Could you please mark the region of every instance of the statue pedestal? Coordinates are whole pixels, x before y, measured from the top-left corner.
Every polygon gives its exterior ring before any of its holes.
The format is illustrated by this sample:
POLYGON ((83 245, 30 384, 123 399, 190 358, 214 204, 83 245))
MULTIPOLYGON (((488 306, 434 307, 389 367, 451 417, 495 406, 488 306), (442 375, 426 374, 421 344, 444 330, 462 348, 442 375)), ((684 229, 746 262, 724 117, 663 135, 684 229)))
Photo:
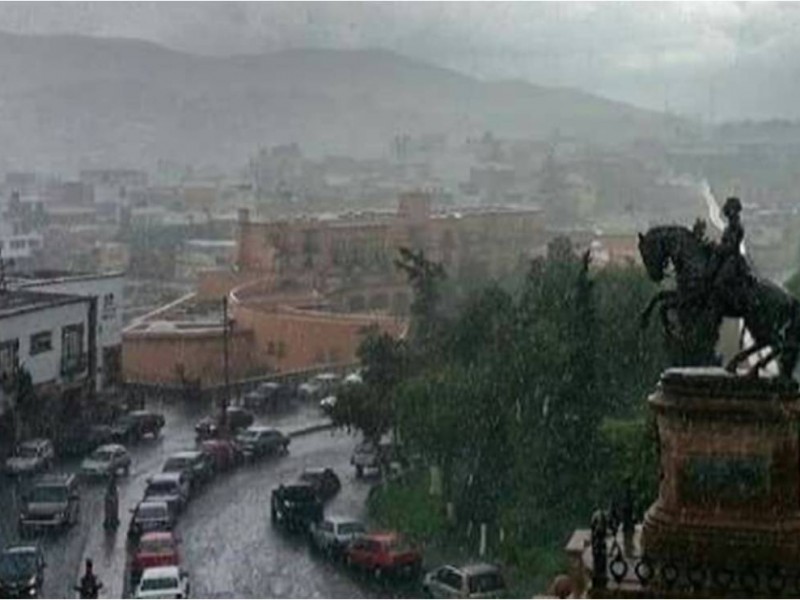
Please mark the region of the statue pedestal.
POLYGON ((641 551, 648 559, 661 565, 670 564, 706 572, 710 578, 721 572, 764 571, 800 572, 800 448, 798 441, 800 414, 800 396, 795 382, 739 377, 717 368, 684 368, 665 371, 657 390, 648 400, 656 415, 660 444, 661 479, 658 499, 646 513, 642 530, 641 551))

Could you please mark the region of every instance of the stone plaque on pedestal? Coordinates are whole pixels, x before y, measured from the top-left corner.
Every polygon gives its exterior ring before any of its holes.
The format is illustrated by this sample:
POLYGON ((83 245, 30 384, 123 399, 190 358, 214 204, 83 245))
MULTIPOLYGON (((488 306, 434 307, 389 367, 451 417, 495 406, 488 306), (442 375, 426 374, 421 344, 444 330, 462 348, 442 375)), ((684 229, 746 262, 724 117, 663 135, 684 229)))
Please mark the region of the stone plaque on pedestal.
POLYGON ((641 543, 643 555, 659 564, 685 565, 689 568, 729 571, 760 568, 800 570, 800 448, 798 444, 798 421, 800 417, 800 399, 796 382, 786 379, 747 378, 731 374, 720 368, 683 368, 667 370, 662 376, 658 389, 648 400, 656 415, 660 445, 661 478, 658 498, 645 515, 641 543))

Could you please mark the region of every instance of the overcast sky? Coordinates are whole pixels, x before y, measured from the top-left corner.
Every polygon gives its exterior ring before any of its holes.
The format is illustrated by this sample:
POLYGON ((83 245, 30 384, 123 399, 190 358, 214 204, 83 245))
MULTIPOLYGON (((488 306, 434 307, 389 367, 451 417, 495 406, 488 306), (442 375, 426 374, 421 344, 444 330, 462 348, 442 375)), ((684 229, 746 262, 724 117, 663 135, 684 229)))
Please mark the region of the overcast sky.
POLYGON ((483 78, 523 78, 535 83, 571 86, 645 106, 714 118, 779 116, 781 102, 761 102, 762 90, 797 80, 800 52, 800 5, 760 3, 430 3, 184 3, 0 3, 0 29, 21 33, 69 33, 140 38, 183 51, 212 54, 254 53, 305 46, 343 48, 382 47, 483 78))

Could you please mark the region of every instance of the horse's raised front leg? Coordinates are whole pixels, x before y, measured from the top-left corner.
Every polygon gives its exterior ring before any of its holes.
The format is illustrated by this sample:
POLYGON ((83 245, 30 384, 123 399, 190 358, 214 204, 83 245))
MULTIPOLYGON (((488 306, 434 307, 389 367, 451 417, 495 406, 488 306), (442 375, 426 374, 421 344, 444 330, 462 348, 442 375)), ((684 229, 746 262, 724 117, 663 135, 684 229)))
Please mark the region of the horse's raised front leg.
MULTIPOLYGON (((661 290, 653 296, 646 307, 642 312, 640 316, 640 326, 643 330, 648 326, 650 315, 657 304, 667 302, 671 302, 671 307, 675 307, 677 300, 677 292, 674 290, 661 290)), ((662 316, 664 313, 663 304, 662 306, 662 316)))

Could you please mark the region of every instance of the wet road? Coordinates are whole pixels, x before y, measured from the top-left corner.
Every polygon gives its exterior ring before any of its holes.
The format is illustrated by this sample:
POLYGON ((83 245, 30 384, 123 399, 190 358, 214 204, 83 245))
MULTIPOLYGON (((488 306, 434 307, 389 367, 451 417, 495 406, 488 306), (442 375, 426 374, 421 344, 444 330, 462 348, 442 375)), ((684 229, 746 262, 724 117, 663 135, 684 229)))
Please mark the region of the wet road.
MULTIPOLYGON (((183 562, 190 575, 193 597, 370 597, 395 595, 397 591, 371 584, 309 552, 305 540, 288 536, 272 528, 269 518, 269 491, 281 482, 294 480, 305 466, 329 466, 334 468, 342 480, 342 491, 325 507, 328 513, 362 517, 369 484, 355 479, 349 459, 357 440, 341 432, 323 431, 292 439, 289 456, 269 459, 217 477, 193 499, 179 520, 178 531, 181 537, 183 562)), ((121 597, 129 591, 126 585, 126 533, 130 516, 128 512, 141 499, 147 478, 160 470, 165 458, 172 452, 194 446, 193 424, 204 412, 194 407, 178 404, 148 406, 165 414, 166 424, 159 438, 145 440, 130 448, 133 462, 130 476, 119 480, 121 526, 116 533, 108 534, 103 529, 103 485, 85 485, 82 491, 80 523, 63 534, 40 538, 47 562, 44 597, 74 597, 73 588, 80 574, 84 558, 91 557, 105 586, 103 597, 121 597)), ((16 542, 16 484, 7 479, 0 481, 0 545, 16 542)), ((276 417, 262 417, 256 420, 290 432, 321 419, 318 411, 310 406, 276 417)), ((55 471, 69 471, 77 468, 79 461, 71 461, 56 467, 55 471)))

